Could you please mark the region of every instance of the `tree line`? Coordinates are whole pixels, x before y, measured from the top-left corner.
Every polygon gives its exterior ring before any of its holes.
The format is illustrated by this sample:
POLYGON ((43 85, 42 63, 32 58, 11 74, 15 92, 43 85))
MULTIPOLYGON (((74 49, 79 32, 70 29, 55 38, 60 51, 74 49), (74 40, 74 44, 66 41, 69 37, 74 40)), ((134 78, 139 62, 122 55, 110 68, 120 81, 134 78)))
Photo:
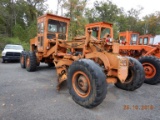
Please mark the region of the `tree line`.
MULTIPOLYGON (((69 34, 70 38, 72 38, 76 36, 77 35, 84 35, 84 26, 88 23, 98 22, 101 21, 113 23, 114 33, 114 38, 117 39, 118 37, 118 33, 122 31, 126 31, 126 30, 138 32, 141 34, 154 34, 152 35, 160 34, 160 11, 158 11, 154 13, 149 14, 140 19, 140 15, 144 8, 140 7, 138 9, 132 8, 126 12, 125 13, 124 8, 120 8, 110 0, 102 1, 95 1, 94 4, 93 8, 87 8, 88 0, 57 0, 57 10, 55 11, 47 11, 48 7, 46 3, 47 0, 1 0, 0 3, 0 44, 5 43, 19 43, 23 44, 27 47, 29 43, 29 39, 34 37, 36 34, 37 30, 37 26, 36 21, 37 17, 42 15, 46 12, 52 13, 56 14, 61 13, 63 16, 68 17, 71 19, 69 34)), ((54 0, 53 3, 54 5, 54 0)))

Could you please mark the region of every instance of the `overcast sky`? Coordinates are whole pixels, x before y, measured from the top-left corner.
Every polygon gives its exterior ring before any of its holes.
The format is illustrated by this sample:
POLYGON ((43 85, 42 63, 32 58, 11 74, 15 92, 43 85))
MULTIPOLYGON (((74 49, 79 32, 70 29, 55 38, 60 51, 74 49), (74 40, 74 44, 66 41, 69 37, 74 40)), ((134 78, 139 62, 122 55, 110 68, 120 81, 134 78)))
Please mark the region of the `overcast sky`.
MULTIPOLYGON (((139 7, 140 6, 144 8, 141 12, 141 17, 142 17, 148 14, 153 13, 157 11, 160 11, 160 0, 110 0, 119 7, 123 7, 125 11, 127 11, 131 9, 132 8, 138 9, 139 7)), ((47 4, 49 5, 49 10, 56 11, 57 7, 57 0, 47 0, 47 4)), ((89 0, 88 1, 87 7, 91 7, 89 8, 93 7, 93 4, 96 0, 89 0)), ((105 0, 97 0, 98 1, 107 1, 105 0)))

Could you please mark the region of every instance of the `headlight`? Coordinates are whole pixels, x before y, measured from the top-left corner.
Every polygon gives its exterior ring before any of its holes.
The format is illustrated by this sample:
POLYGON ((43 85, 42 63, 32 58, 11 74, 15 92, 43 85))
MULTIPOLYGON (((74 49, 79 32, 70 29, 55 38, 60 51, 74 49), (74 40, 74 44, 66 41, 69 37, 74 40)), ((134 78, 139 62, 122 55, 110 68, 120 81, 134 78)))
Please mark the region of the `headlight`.
POLYGON ((121 60, 120 61, 120 66, 127 66, 128 64, 127 65, 127 60, 123 59, 121 60))
POLYGON ((2 56, 5 56, 6 54, 6 52, 2 51, 2 56))
POLYGON ((119 62, 119 66, 128 66, 128 59, 126 57, 118 56, 119 62))

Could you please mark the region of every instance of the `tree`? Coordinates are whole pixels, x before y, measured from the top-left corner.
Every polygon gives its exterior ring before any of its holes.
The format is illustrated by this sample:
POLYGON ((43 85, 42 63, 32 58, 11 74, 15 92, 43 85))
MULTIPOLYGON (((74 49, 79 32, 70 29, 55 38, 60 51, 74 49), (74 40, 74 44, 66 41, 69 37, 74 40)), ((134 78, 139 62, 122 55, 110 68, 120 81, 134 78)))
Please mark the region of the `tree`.
POLYGON ((138 22, 140 21, 139 16, 141 12, 143 9, 142 7, 138 7, 140 8, 136 10, 137 9, 131 8, 128 12, 126 20, 127 18, 127 23, 128 27, 127 25, 127 30, 132 31, 138 31, 139 26, 138 28, 138 22))
POLYGON ((4 44, 9 43, 17 44, 22 43, 26 49, 29 45, 29 39, 34 37, 36 34, 37 25, 36 23, 37 17, 43 14, 46 9, 47 6, 44 4, 46 0, 0 0, 0 44, 6 45, 4 44))
POLYGON ((121 9, 118 8, 117 5, 113 4, 110 0, 105 1, 107 2, 101 2, 103 1, 99 2, 97 0, 94 4, 95 10, 97 15, 96 15, 99 19, 99 21, 103 21, 112 22, 112 23, 116 21, 117 17, 121 12, 121 9))
POLYGON ((83 15, 84 13, 85 8, 87 1, 88 0, 66 0, 66 1, 63 5, 67 12, 65 15, 65 16, 70 18, 71 19, 69 33, 70 39, 71 39, 76 36, 78 35, 82 35, 83 34, 84 36, 84 27, 87 21, 86 20, 83 15))
POLYGON ((145 31, 147 31, 147 33, 155 35, 158 34, 160 34, 160 12, 156 12, 158 13, 153 13, 144 17, 143 20, 144 18, 144 24, 143 29, 144 27, 145 31))

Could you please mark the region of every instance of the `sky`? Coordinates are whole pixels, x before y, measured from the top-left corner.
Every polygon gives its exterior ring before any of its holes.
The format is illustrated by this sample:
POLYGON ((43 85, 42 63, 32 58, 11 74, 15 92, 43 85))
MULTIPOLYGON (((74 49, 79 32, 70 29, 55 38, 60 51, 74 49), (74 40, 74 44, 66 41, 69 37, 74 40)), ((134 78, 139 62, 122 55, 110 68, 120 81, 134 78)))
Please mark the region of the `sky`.
MULTIPOLYGON (((126 12, 132 8, 138 9, 140 6, 143 7, 143 11, 142 9, 140 16, 141 18, 146 15, 153 13, 157 11, 160 11, 160 0, 109 0, 111 1, 119 7, 123 7, 125 11, 126 12)), ((56 11, 57 7, 57 0, 47 0, 47 2, 46 2, 49 6, 49 8, 47 9, 54 11, 56 11)), ((87 7, 92 8, 93 6, 93 4, 96 0, 89 0, 88 1, 87 7)), ((97 0, 98 1, 107 1, 105 0, 97 0)), ((59 14, 60 16, 60 13, 59 14)))

